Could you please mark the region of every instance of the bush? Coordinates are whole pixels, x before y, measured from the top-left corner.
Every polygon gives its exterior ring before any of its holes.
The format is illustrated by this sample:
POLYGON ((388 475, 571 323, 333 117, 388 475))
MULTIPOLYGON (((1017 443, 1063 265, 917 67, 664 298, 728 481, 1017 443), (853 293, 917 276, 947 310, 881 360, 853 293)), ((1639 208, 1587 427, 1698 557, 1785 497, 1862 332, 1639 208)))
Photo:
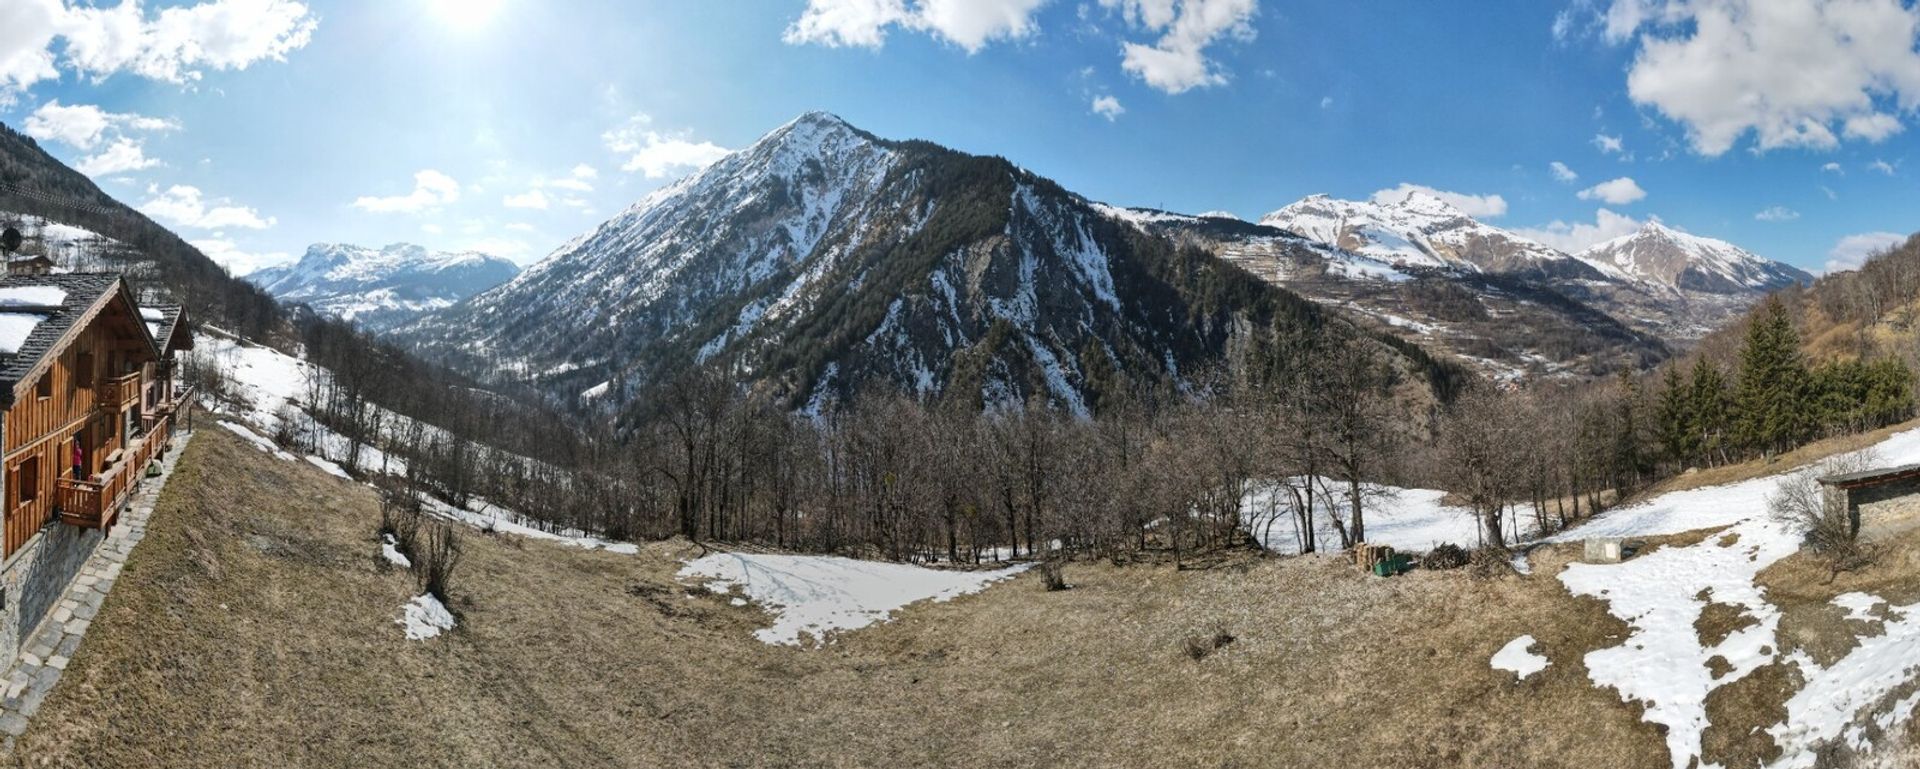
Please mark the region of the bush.
POLYGON ((1040 569, 1044 584, 1047 591, 1060 591, 1070 589, 1071 585, 1065 581, 1061 562, 1054 558, 1049 558, 1041 562, 1040 569))
POLYGON ((1190 658, 1197 661, 1205 658, 1215 651, 1232 643, 1236 640, 1235 636, 1222 630, 1208 635, 1194 636, 1188 637, 1183 644, 1184 651, 1190 658))
POLYGON ((419 556, 414 558, 415 568, 422 589, 445 603, 449 602, 449 588, 453 572, 459 561, 462 553, 458 534, 451 525, 435 524, 428 527, 419 556))
POLYGON ((1424 555, 1420 560, 1420 565, 1423 569, 1432 570, 1445 570, 1462 568, 1468 565, 1470 561, 1470 555, 1464 548, 1450 543, 1442 543, 1424 555))
POLYGON ((1769 512, 1774 519, 1801 533, 1806 548, 1827 558, 1836 569, 1851 568, 1860 564, 1866 554, 1857 539, 1858 528, 1851 512, 1843 506, 1829 507, 1818 478, 1826 476, 1864 471, 1877 466, 1879 459, 1873 451, 1867 450, 1832 458, 1784 477, 1767 499, 1769 512))
POLYGON ((420 501, 398 484, 387 482, 380 488, 380 534, 394 537, 396 550, 418 563, 416 555, 419 534, 424 516, 420 501))

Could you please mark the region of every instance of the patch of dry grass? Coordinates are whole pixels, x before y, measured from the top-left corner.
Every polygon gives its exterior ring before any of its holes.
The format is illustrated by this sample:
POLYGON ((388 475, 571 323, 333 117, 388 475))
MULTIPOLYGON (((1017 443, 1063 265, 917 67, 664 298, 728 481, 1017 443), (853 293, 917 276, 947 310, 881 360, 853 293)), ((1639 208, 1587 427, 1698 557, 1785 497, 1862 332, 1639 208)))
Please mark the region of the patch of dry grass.
POLYGON ((1231 557, 1213 568, 1067 563, 1068 591, 1047 591, 1034 574, 949 603, 919 605, 815 652, 762 645, 750 636, 764 614, 673 581, 685 543, 648 544, 637 558, 472 533, 452 589, 461 627, 431 642, 407 642, 393 621, 414 588, 411 577, 378 564, 378 504, 371 490, 262 453, 220 430, 201 431, 161 500, 149 536, 135 553, 68 673, 18 746, 23 765, 115 767, 826 766, 1163 767, 1167 766, 1642 767, 1668 763, 1659 733, 1613 692, 1592 686, 1582 660, 1588 651, 1620 643, 1627 629, 1596 600, 1570 596, 1553 576, 1579 552, 1578 544, 1536 548, 1533 577, 1474 578, 1467 569, 1375 579, 1334 558, 1231 557), (1551 666, 1523 682, 1488 665, 1492 653, 1520 634, 1533 634, 1551 666), (1186 649, 1196 637, 1212 647, 1197 660, 1186 649))

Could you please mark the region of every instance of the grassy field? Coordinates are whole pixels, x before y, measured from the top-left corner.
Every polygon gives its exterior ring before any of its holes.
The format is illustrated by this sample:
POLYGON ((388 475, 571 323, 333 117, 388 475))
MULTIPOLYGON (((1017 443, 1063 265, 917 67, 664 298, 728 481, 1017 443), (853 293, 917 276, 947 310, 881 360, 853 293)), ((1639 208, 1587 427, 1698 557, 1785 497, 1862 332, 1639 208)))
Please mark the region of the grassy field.
MULTIPOLYGON (((159 503, 149 536, 135 553, 64 678, 13 756, 24 766, 156 767, 755 766, 1265 767, 1371 765, 1405 767, 1665 767, 1661 737, 1611 691, 1592 687, 1581 661, 1585 651, 1617 643, 1626 629, 1594 600, 1572 597, 1552 577, 1572 549, 1536 550, 1534 577, 1476 578, 1463 571, 1371 579, 1329 558, 1243 558, 1207 570, 1077 564, 1066 569, 1073 590, 1047 593, 1032 574, 951 603, 910 606, 896 621, 849 634, 821 651, 766 646, 750 637, 765 615, 674 582, 680 559, 699 552, 687 543, 648 545, 635 557, 471 533, 454 587, 459 629, 429 642, 405 641, 394 619, 415 590, 410 576, 378 561, 377 502, 369 489, 260 452, 220 429, 200 431, 159 503), (1487 664, 1492 653, 1521 633, 1535 634, 1552 666, 1522 683, 1487 664), (1187 639, 1226 633, 1234 640, 1197 661, 1183 650, 1187 639)), ((1784 569, 1775 579, 1812 606, 1870 575, 1846 575, 1830 586, 1784 569)))

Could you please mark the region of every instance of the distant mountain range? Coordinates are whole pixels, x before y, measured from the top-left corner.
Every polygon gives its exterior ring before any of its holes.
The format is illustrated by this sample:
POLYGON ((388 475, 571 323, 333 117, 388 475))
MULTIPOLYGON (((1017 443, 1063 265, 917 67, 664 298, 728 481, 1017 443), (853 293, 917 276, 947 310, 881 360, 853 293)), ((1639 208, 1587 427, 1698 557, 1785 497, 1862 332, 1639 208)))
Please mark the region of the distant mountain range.
POLYGON ((413 244, 396 243, 377 250, 348 244, 314 244, 293 264, 264 269, 248 275, 247 279, 284 302, 305 304, 321 313, 353 322, 372 331, 383 331, 511 280, 520 270, 508 260, 475 252, 432 252, 413 244))
POLYGON ((1588 378, 1652 365, 1732 317, 1766 292, 1811 277, 1728 244, 1657 225, 1575 255, 1476 220, 1438 197, 1416 192, 1396 200, 1355 202, 1314 195, 1251 223, 1217 213, 1197 216, 1093 203, 999 158, 965 155, 926 142, 882 140, 825 113, 810 113, 683 181, 657 191, 504 284, 395 328, 396 337, 474 371, 510 370, 568 396, 631 393, 692 363, 722 359, 753 385, 782 393, 802 407, 881 385, 924 394, 961 391, 986 403, 1046 402, 1082 412, 1111 374, 1177 388, 1225 365, 1231 340, 1253 319, 1325 314, 1498 377, 1588 378))
MULTIPOLYGON (((398 329, 396 337, 474 371, 512 371, 536 379, 557 393, 615 404, 700 362, 724 362, 743 382, 805 410, 880 388, 1005 408, 1036 404, 1085 414, 1126 387, 1176 392, 1227 370, 1235 353, 1280 333, 1321 339, 1353 323, 1218 260, 1114 220, 1086 200, 1001 158, 967 155, 924 142, 882 140, 825 113, 810 113, 684 180, 657 191, 506 283, 398 329)), ((1459 373, 1386 334, 1357 334, 1407 371, 1416 388, 1459 373)))

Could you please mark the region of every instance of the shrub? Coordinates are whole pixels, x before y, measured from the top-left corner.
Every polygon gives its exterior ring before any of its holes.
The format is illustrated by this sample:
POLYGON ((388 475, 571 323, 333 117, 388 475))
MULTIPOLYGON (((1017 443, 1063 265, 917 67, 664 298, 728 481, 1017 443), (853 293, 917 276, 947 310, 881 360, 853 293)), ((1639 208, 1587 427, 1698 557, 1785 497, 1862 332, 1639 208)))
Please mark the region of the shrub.
POLYGON ((418 563, 416 555, 418 537, 424 517, 420 501, 401 486, 390 482, 380 488, 380 534, 392 536, 399 552, 418 563))
POLYGON ((1049 558, 1041 562, 1040 569, 1044 584, 1047 591, 1059 591, 1068 589, 1072 587, 1065 581, 1061 562, 1054 558, 1049 558))
POLYGON ((1232 643, 1236 640, 1235 636, 1222 630, 1218 630, 1209 635, 1201 635, 1188 637, 1183 644, 1183 648, 1188 657, 1196 661, 1204 659, 1215 651, 1232 643))
POLYGON ((452 526, 435 524, 428 527, 419 556, 414 558, 415 570, 423 590, 433 595, 444 603, 449 602, 449 588, 453 572, 459 561, 462 553, 458 534, 452 526))
POLYGON ((1784 477, 1767 499, 1769 512, 1774 519, 1802 534, 1804 545, 1810 550, 1825 557, 1836 570, 1856 567, 1864 560, 1865 552, 1858 540, 1857 524, 1850 511, 1843 506, 1829 506, 1817 478, 1831 475, 1858 472, 1873 468, 1878 462, 1878 457, 1870 450, 1835 457, 1784 477))
POLYGON ((1424 555, 1420 560, 1420 565, 1423 569, 1434 570, 1445 570, 1462 568, 1468 565, 1470 561, 1469 553, 1462 547, 1449 543, 1442 543, 1424 555))

